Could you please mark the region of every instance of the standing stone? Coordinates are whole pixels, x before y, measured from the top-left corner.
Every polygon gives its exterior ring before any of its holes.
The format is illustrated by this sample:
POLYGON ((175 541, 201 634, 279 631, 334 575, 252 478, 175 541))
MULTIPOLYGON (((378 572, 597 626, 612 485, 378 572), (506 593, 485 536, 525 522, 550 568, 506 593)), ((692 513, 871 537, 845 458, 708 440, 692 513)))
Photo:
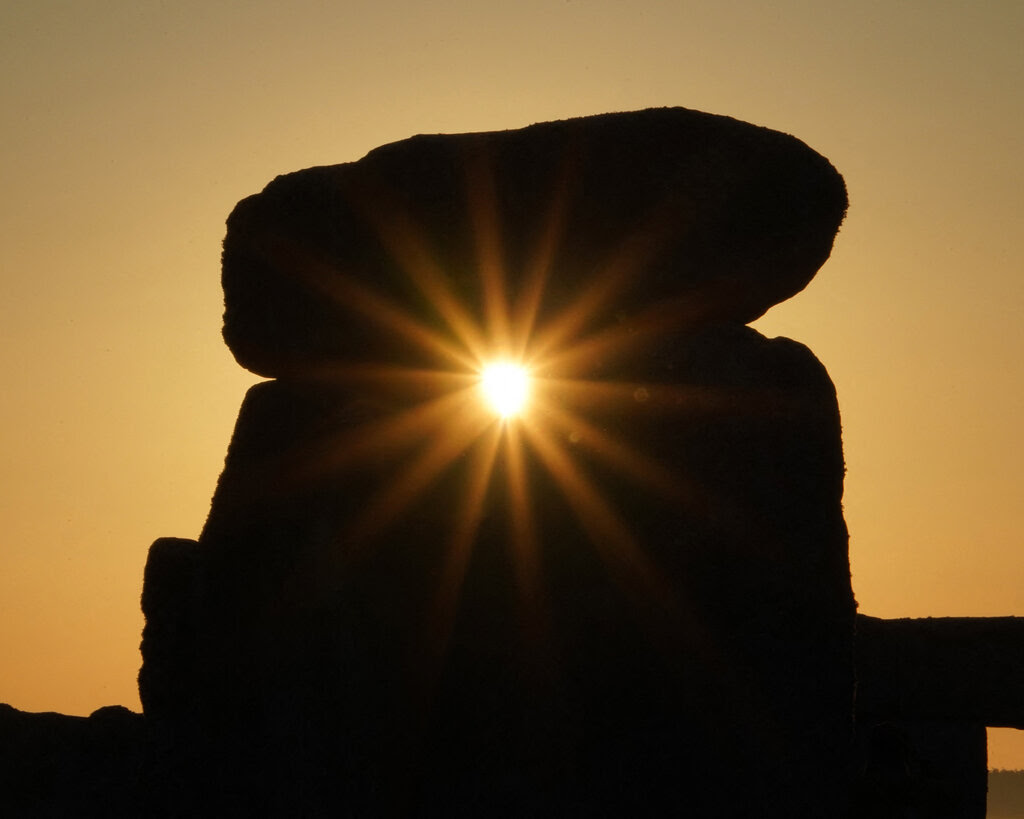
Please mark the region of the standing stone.
MULTIPOLYGON (((225 339, 243 366, 278 379, 252 387, 244 402, 208 520, 195 549, 165 543, 150 558, 195 571, 172 585, 193 590, 195 608, 178 624, 195 638, 177 704, 164 696, 175 689, 143 670, 157 712, 192 710, 196 752, 192 788, 178 803, 179 811, 378 815, 549 815, 844 816, 852 737, 854 608, 841 506, 843 466, 836 394, 823 368, 804 347, 784 339, 767 340, 742 324, 803 287, 827 257, 847 203, 842 180, 827 161, 790 136, 680 108, 554 122, 503 133, 418 137, 378 149, 359 162, 282 176, 231 214, 224 252, 225 339), (419 402, 445 399, 443 382, 423 382, 414 391, 343 377, 361 363, 438 367, 437 356, 411 342, 410 323, 458 344, 457 306, 484 325, 490 292, 514 304, 544 270, 539 331, 583 297, 590 310, 574 330, 576 339, 612 330, 631 342, 587 359, 572 375, 620 385, 617 399, 597 401, 554 389, 546 427, 559 443, 498 448, 489 486, 468 502, 494 426, 481 415, 445 416, 411 431, 395 421, 419 402), (432 474, 430 450, 453 456, 432 474), (380 505, 389 492, 403 504, 380 505)), ((155 627, 144 661, 164 664, 155 627)))

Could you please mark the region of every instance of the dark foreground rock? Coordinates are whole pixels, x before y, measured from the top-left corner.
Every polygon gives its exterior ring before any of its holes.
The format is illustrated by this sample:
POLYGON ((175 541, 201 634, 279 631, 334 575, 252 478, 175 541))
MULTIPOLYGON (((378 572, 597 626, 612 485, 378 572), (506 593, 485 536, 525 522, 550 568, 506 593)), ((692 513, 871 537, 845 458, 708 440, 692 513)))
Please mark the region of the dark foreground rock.
POLYGON ((857 626, 858 666, 860 670, 859 700, 864 711, 887 719, 907 721, 949 719, 997 727, 1024 728, 1024 617, 954 618, 948 617, 887 619, 859 617, 857 626))
POLYGON ((857 802, 863 816, 883 815, 884 806, 903 805, 906 816, 925 816, 937 819, 986 816, 986 727, 1024 727, 1024 617, 882 619, 858 615, 856 629, 858 743, 862 751, 857 802))
POLYGON ((422 135, 378 148, 359 161, 279 176, 262 193, 242 201, 231 215, 224 247, 225 338, 241 365, 267 377, 302 374, 318 363, 360 360, 404 361, 417 349, 369 304, 367 292, 433 327, 445 312, 436 298, 439 287, 462 302, 474 317, 487 312, 483 282, 500 270, 503 294, 511 303, 528 295, 539 275, 546 286, 539 320, 557 316, 580 291, 601 282, 610 286, 595 321, 641 316, 658 307, 662 319, 684 324, 701 318, 746 323, 803 288, 827 258, 847 204, 843 180, 827 160, 793 137, 728 118, 680 108, 666 108, 545 123, 511 131, 453 135, 422 135))
POLYGON ((125 817, 147 815, 148 809, 144 794, 144 768, 147 757, 147 736, 143 716, 120 706, 103 707, 85 718, 54 713, 28 713, 0 703, 0 814, 12 817, 125 817))

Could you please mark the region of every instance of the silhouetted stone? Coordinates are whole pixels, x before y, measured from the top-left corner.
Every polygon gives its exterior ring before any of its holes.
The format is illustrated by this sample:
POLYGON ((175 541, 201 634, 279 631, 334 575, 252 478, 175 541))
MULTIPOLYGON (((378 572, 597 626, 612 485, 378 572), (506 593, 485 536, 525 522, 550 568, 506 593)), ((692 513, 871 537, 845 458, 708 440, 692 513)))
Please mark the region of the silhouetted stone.
POLYGON ((854 612, 841 507, 843 466, 834 390, 824 370, 806 348, 784 339, 768 340, 740 325, 720 324, 677 336, 662 353, 661 371, 643 383, 649 400, 589 412, 592 422, 694 483, 694 491, 662 498, 602 463, 583 441, 571 455, 626 521, 637 552, 618 556, 583 530, 550 474, 529 449, 525 461, 539 541, 533 592, 523 580, 501 468, 497 471, 449 620, 437 606, 451 556, 450 538, 472 469, 473 455, 458 460, 376 538, 350 541, 351 524, 399 474, 422 440, 342 469, 344 448, 385 412, 339 384, 271 382, 252 387, 243 406, 200 547, 204 556, 197 687, 177 692, 203 716, 205 793, 214 799, 229 781, 232 803, 281 810, 299 803, 312 813, 343 807, 356 813, 421 813, 433 806, 458 814, 636 815, 691 810, 697 815, 840 816, 846 796, 853 704, 852 627, 854 612), (666 413, 664 400, 682 383, 692 389, 689 405, 666 413))
POLYGON ((151 545, 146 563, 141 603, 145 621, 141 650, 143 663, 138 676, 139 692, 150 734, 150 758, 145 787, 154 816, 196 816, 205 814, 194 784, 202 772, 199 761, 205 756, 198 750, 206 742, 199 690, 202 684, 199 662, 200 632, 204 627, 204 555, 196 541, 176 538, 161 538, 151 545))
POLYGON ((854 801, 854 816, 865 819, 914 819, 921 816, 930 819, 984 819, 986 814, 987 752, 984 724, 946 719, 938 721, 917 720, 909 721, 878 720, 858 712, 857 734, 862 751, 862 759, 854 801))
POLYGON ((301 374, 325 361, 406 360, 418 350, 390 326, 382 328, 364 298, 366 289, 432 327, 438 324, 437 306, 416 281, 432 275, 474 314, 483 314, 482 272, 502 267, 506 297, 522 297, 538 266, 548 272, 540 319, 557 315, 580 290, 609 274, 617 284, 594 319, 599 324, 659 309, 678 324, 703 319, 749 322, 803 288, 828 256, 847 205, 844 182, 828 161, 791 136, 724 117, 676 107, 542 123, 518 130, 460 135, 422 135, 375 149, 358 162, 309 169, 276 178, 263 192, 240 202, 229 219, 224 249, 225 340, 243 366, 268 377, 301 374))
POLYGON ((986 726, 1024 728, 1024 617, 883 619, 860 616, 857 620, 858 710, 875 718, 904 721, 929 721, 944 720, 968 722, 986 726))
POLYGON ((865 773, 859 782, 858 801, 866 816, 878 815, 869 806, 893 802, 895 790, 908 815, 956 819, 981 819, 986 813, 986 726, 1024 727, 1024 618, 924 618, 882 619, 858 615, 856 622, 857 717, 865 773), (881 737, 900 753, 880 753, 876 746, 881 737))
POLYGON ((0 809, 6 817, 97 817, 136 816, 144 814, 143 770, 146 756, 146 731, 142 716, 120 706, 108 706, 97 710, 88 717, 69 716, 50 712, 30 714, 0 703, 0 809))

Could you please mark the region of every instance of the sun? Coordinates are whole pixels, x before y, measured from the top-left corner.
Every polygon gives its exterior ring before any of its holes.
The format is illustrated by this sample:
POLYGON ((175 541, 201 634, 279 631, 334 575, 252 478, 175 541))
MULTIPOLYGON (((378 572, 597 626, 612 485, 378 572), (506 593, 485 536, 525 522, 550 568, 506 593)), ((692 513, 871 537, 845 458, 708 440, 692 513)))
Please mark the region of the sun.
POLYGON ((481 387, 486 401, 492 410, 503 418, 509 418, 521 413, 525 407, 529 394, 529 374, 523 366, 509 362, 496 362, 485 366, 481 376, 481 387))

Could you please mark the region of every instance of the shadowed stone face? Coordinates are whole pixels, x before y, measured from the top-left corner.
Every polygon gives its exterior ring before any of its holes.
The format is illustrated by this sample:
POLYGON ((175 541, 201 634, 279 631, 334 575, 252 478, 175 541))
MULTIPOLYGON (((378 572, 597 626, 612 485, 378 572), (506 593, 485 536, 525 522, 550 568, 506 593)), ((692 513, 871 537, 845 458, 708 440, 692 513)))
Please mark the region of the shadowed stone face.
POLYGON ((240 202, 230 217, 224 248, 225 339, 242 366, 265 376, 295 375, 326 361, 410 359, 410 344, 374 307, 382 300, 431 327, 443 324, 436 297, 440 289, 477 314, 487 313, 482 282, 493 279, 510 305, 527 298, 537 282, 544 287, 538 322, 559 314, 584 288, 600 287, 605 309, 592 311, 593 322, 653 318, 676 327, 705 319, 749 322, 804 287, 827 258, 847 204, 844 182, 827 160, 793 137, 731 119, 677 107, 544 123, 513 131, 415 137, 378 148, 357 162, 309 169, 276 178, 263 192, 240 202))

